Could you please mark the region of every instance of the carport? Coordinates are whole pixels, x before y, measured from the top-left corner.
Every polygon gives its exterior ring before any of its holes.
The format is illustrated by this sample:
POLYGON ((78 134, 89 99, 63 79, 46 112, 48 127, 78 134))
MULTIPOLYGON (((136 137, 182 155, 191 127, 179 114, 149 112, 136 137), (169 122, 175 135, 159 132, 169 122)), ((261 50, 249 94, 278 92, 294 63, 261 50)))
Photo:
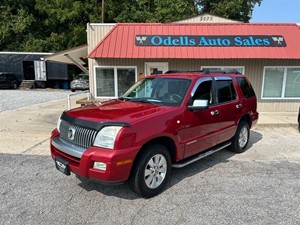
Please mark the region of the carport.
POLYGON ((50 61, 62 63, 71 64, 75 65, 83 71, 84 73, 89 74, 89 72, 87 68, 86 68, 88 64, 87 55, 87 51, 88 45, 86 44, 84 45, 65 50, 45 57, 44 58, 45 61, 50 61))

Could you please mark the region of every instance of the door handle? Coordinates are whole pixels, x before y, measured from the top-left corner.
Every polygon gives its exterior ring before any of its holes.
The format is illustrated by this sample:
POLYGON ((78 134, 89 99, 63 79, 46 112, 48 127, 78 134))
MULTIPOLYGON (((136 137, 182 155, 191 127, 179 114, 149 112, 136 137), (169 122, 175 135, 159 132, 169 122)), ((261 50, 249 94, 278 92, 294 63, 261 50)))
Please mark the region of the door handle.
POLYGON ((242 107, 242 104, 237 104, 236 107, 238 109, 242 107))
POLYGON ((212 111, 210 112, 212 116, 217 115, 219 114, 219 110, 214 110, 216 111, 212 111))

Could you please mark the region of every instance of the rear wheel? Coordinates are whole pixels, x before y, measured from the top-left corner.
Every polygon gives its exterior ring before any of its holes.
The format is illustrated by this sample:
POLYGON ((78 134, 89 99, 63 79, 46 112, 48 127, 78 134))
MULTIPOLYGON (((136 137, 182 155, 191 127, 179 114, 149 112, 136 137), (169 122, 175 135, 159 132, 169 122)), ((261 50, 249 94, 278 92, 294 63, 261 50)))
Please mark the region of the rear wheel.
POLYGON ((244 121, 240 121, 235 135, 232 139, 232 143, 229 150, 237 153, 241 153, 245 151, 248 143, 249 141, 250 132, 248 123, 244 121))
POLYGON ((137 160, 135 164, 130 177, 129 182, 130 187, 137 193, 144 197, 149 198, 159 194, 164 190, 168 182, 170 176, 171 168, 171 159, 170 154, 166 147, 162 145, 158 144, 154 144, 147 147, 141 154, 137 160))

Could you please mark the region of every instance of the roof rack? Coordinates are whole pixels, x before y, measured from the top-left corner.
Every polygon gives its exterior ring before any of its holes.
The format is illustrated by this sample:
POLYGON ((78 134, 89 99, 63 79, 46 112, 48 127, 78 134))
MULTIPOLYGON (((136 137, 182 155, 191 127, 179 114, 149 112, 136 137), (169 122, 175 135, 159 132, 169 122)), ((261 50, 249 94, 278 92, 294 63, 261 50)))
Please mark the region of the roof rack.
POLYGON ((165 72, 165 74, 178 73, 202 73, 206 74, 215 73, 232 74, 241 74, 238 70, 234 69, 215 70, 205 69, 203 70, 197 70, 189 71, 173 70, 169 70, 165 72))
POLYGON ((201 70, 195 70, 191 71, 185 70, 169 70, 164 73, 164 74, 179 73, 202 73, 205 71, 201 70))
POLYGON ((205 74, 216 73, 231 74, 242 74, 236 69, 230 69, 216 70, 212 70, 206 69, 203 71, 205 74))

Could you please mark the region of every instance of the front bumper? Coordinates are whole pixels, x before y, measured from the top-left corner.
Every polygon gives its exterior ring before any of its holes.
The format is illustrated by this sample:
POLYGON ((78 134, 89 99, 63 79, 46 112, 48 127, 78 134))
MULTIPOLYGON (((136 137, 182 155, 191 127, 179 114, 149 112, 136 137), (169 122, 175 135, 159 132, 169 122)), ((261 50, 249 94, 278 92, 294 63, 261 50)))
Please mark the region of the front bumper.
POLYGON ((52 137, 50 145, 52 158, 54 159, 58 156, 62 158, 68 162, 70 171, 83 178, 97 180, 102 182, 111 183, 117 183, 125 181, 129 178, 130 172, 135 158, 139 149, 140 148, 131 148, 119 150, 113 150, 96 147, 93 146, 87 149, 80 149, 75 146, 69 145, 65 142, 57 135, 52 137), (93 168, 94 162, 101 162, 106 163, 106 170, 104 171, 93 168))

